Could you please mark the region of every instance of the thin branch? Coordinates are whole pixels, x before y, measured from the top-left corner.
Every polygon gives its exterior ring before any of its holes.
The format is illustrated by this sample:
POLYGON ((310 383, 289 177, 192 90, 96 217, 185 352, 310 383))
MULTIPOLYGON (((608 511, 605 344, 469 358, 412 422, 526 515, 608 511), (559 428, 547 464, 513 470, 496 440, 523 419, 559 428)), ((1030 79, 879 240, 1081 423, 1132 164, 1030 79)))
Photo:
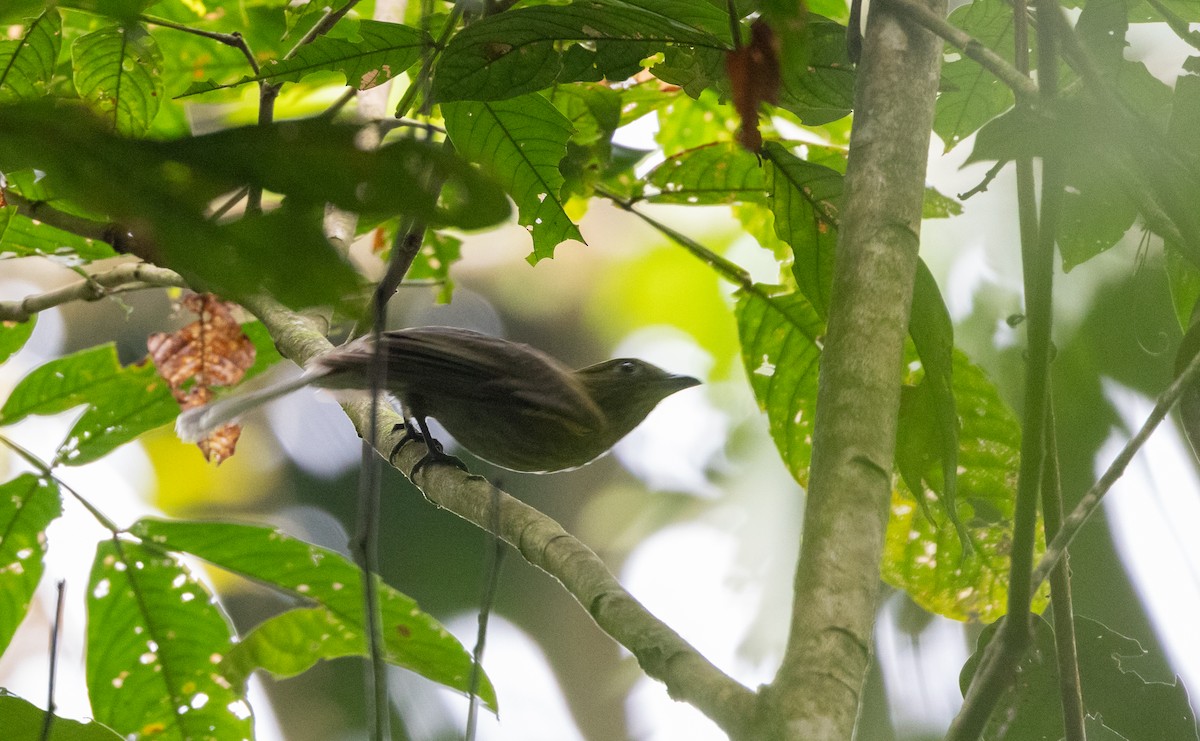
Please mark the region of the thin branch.
POLYGON ((42 311, 75 301, 96 301, 120 292, 160 287, 187 287, 186 281, 174 271, 138 262, 123 264, 80 281, 40 294, 30 295, 23 299, 10 301, 0 301, 0 320, 22 322, 42 311))
POLYGON ((146 14, 142 14, 139 18, 145 23, 170 29, 206 38, 239 50, 247 60, 256 77, 260 73, 260 68, 253 53, 245 39, 240 32, 224 33, 210 31, 189 26, 146 14))
POLYGON ((1160 0, 1147 0, 1148 4, 1162 17, 1170 28, 1181 39, 1196 49, 1200 49, 1200 33, 1190 29, 1190 23, 1175 13, 1160 0))
MULTIPOLYGON (((397 451, 392 464, 417 484, 430 501, 489 531, 495 515, 492 504, 494 496, 499 502, 500 537, 516 548, 526 560, 559 580, 604 631, 633 653, 648 675, 665 683, 672 697, 694 705, 734 737, 743 737, 743 725, 753 712, 754 694, 714 666, 673 630, 652 615, 624 589, 598 556, 546 515, 493 487, 482 477, 469 475, 452 465, 426 464, 414 475, 413 468, 428 453, 423 443, 409 440, 397 451)), ((266 298, 244 300, 243 305, 263 321, 283 355, 302 365, 317 355, 334 349, 308 319, 282 308, 266 298)), ((376 431, 378 452, 385 457, 404 439, 403 431, 395 428, 402 418, 380 404, 376 431)), ((371 406, 368 393, 342 405, 362 436, 367 437, 371 406)))
POLYGON ((336 10, 330 10, 315 24, 301 38, 284 56, 284 60, 291 59, 304 46, 330 31, 346 14, 358 4, 361 0, 349 0, 346 4, 336 10))
POLYGON ((977 62, 1009 87, 1018 97, 1033 98, 1038 94, 1038 85, 1029 77, 1021 72, 978 40, 954 26, 944 17, 932 11, 914 0, 883 0, 892 8, 962 51, 965 56, 977 62))
POLYGON ((120 531, 119 527, 109 518, 65 482, 53 473, 53 467, 40 459, 30 451, 6 436, 0 435, 0 445, 7 447, 28 463, 39 472, 42 477, 53 481, 59 487, 65 490, 84 506, 93 517, 115 537, 120 531))
MULTIPOLYGON (((980 736, 1004 689, 1011 683, 1031 640, 1030 607, 1035 584, 1032 575, 1037 510, 1045 457, 1046 422, 1050 418, 1048 389, 1053 315, 1053 284, 1054 250, 1065 182, 1063 158, 1050 154, 1043 156, 1041 210, 1033 223, 1032 166, 1028 160, 1019 162, 1018 185, 1020 189, 1021 241, 1027 323, 1025 393, 1019 473, 1013 525, 1007 610, 1002 626, 988 648, 946 737, 947 741, 973 741, 980 736)), ((1040 100, 1050 108, 1058 93, 1058 49, 1056 28, 1043 22, 1039 39, 1040 100)), ((1037 0, 1038 17, 1061 13, 1056 0, 1037 0)))
MULTIPOLYGON (((1068 558, 1064 558, 1051 573, 1051 605, 1053 620, 1061 706, 1063 711, 1065 734, 1065 741, 1086 741, 1085 721, 1074 619, 1073 600, 1068 558)), ((1051 393, 1045 439, 1046 456, 1042 482, 1042 506, 1045 537, 1049 542, 1061 528, 1064 514, 1062 498, 1055 420, 1051 393)))
POLYGON ((986 192, 991 184, 998 175, 1001 170, 1008 164, 1009 160, 999 160, 989 169, 980 183, 964 193, 957 194, 958 200, 966 200, 979 193, 986 192))
POLYGON ((407 115, 416 98, 428 85, 434 62, 445 46, 457 28, 458 23, 462 16, 462 7, 465 3, 455 3, 444 25, 441 36, 435 41, 433 49, 424 55, 421 68, 413 78, 411 83, 402 96, 395 109, 394 116, 399 119, 407 115))
POLYGON ((465 741, 474 741, 478 707, 478 692, 482 674, 482 661, 485 649, 489 618, 493 608, 497 591, 500 570, 505 552, 505 544, 496 534, 500 529, 500 502, 498 496, 499 489, 493 488, 492 511, 490 530, 491 549, 485 562, 484 579, 480 601, 476 640, 474 647, 468 694, 469 704, 465 735, 465 741))
POLYGON ((57 585, 57 591, 55 615, 51 628, 49 660, 48 700, 40 735, 40 741, 50 741, 56 709, 56 692, 58 653, 65 598, 65 580, 58 580, 57 585))
POLYGON ((1200 380, 1200 355, 1197 355, 1160 396, 1154 408, 1140 429, 1128 442, 1099 479, 1082 498, 1065 520, 1061 529, 1048 546, 1032 577, 1034 586, 1039 585, 1066 554, 1067 548, 1084 524, 1098 508, 1102 499, 1116 481, 1120 479, 1130 462, 1188 387, 1200 380))
POLYGON ((720 276, 746 290, 762 297, 767 297, 753 281, 749 273, 745 269, 714 252, 697 241, 677 231, 634 207, 634 201, 626 199, 598 185, 595 190, 596 194, 608 199, 618 207, 636 216, 659 232, 673 240, 703 262, 713 268, 720 276))

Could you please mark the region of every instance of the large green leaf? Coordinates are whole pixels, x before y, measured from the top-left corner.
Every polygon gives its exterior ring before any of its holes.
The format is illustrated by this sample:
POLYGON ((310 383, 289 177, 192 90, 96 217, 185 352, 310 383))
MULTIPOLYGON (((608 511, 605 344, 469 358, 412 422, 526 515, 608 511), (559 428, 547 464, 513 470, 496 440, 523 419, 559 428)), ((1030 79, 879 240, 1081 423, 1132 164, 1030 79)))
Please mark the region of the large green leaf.
POLYGON ((770 433, 785 464, 795 479, 803 486, 807 485, 812 446, 821 344, 826 325, 807 298, 798 293, 766 297, 767 287, 760 286, 759 291, 740 293, 736 310, 744 364, 759 405, 767 411, 770 433))
POLYGON ((139 136, 148 130, 159 108, 164 92, 162 73, 163 58, 154 38, 140 25, 113 25, 77 38, 72 45, 72 52, 75 87, 83 101, 104 120, 113 131, 126 136, 139 136))
MULTIPOLYGON (((1012 107, 1014 99, 1011 89, 976 62, 956 51, 948 52, 951 57, 942 67, 942 91, 938 98, 934 122, 934 131, 942 140, 947 152, 998 114, 1012 107)), ((1013 55, 1013 8, 1001 0, 977 0, 955 9, 949 16, 949 21, 1010 62, 1013 55)))
POLYGON ((480 164, 497 178, 516 203, 519 211, 519 222, 532 233, 534 250, 529 259, 533 263, 552 256, 557 245, 569 239, 583 241, 582 235, 565 211, 562 190, 565 180, 559 169, 559 163, 566 155, 568 141, 572 133, 570 123, 545 97, 535 93, 512 99, 490 102, 469 102, 447 103, 442 106, 448 135, 455 146, 465 157, 480 164))
POLYGON ((827 315, 833 276, 833 264, 839 226, 838 210, 842 193, 843 175, 835 170, 799 159, 778 142, 769 142, 763 147, 764 158, 770 163, 768 184, 769 202, 775 217, 774 225, 778 236, 792 246, 794 259, 792 271, 798 286, 823 318, 827 315))
MULTIPOLYGON (((1099 738, 1122 738, 1133 741, 1194 741, 1198 738, 1195 717, 1189 705, 1187 691, 1177 677, 1172 684, 1148 681, 1123 665, 1147 654, 1138 642, 1114 631, 1099 622, 1076 615, 1074 621, 1084 708, 1086 715, 1100 717, 1109 735, 1099 738)), ((1021 662, 1015 686, 1005 690, 982 736, 985 741, 1001 741, 1005 739, 1060 739, 1064 734, 1053 628, 1045 618, 1034 616, 1034 643, 1021 662)), ((964 692, 977 669, 984 651, 997 634, 999 625, 993 622, 980 635, 976 651, 964 666, 959 680, 964 692)), ((1088 739, 1094 738, 1089 727, 1088 739)))
POLYGON ((84 404, 88 407, 76 422, 56 453, 56 462, 77 465, 95 460, 121 445, 131 441, 143 433, 172 421, 178 413, 178 406, 166 385, 148 360, 141 365, 120 366, 112 343, 94 347, 49 362, 33 370, 15 387, 0 410, 0 425, 12 424, 31 414, 53 414, 84 404))
POLYGON ((262 67, 261 73, 256 76, 246 76, 234 83, 220 84, 211 80, 194 84, 183 94, 191 95, 258 81, 266 81, 274 84, 299 81, 306 75, 322 71, 334 71, 345 75, 348 85, 358 90, 366 90, 388 81, 411 67, 420 57, 421 52, 433 42, 425 32, 399 24, 367 20, 361 20, 359 27, 359 37, 352 40, 323 36, 304 46, 290 59, 273 60, 262 67))
MULTIPOLYGON (((960 533, 946 510, 948 498, 938 498, 936 487, 945 475, 943 464, 934 454, 925 459, 921 491, 914 493, 907 484, 914 475, 901 476, 894 494, 881 571, 886 582, 904 590, 924 609, 959 620, 992 620, 1004 613, 1007 590, 1009 552, 1020 444, 1020 424, 985 374, 957 350, 953 357, 953 394, 959 426, 957 488, 953 505, 975 548, 966 553, 960 533)), ((925 416, 901 414, 900 438, 924 435, 935 450, 942 445, 938 431, 945 423, 931 405, 925 416)), ((1045 586, 1037 596, 1034 604, 1045 605, 1045 586)), ((1045 547, 1039 537, 1037 553, 1045 547)))
POLYGON ((0 41, 0 103, 6 103, 16 100, 37 98, 45 95, 54 72, 62 41, 62 25, 60 12, 54 8, 47 8, 38 16, 30 20, 23 34, 18 38, 0 41))
POLYGON ((3 720, 6 741, 122 741, 122 736, 94 721, 85 723, 72 719, 55 716, 48 739, 43 738, 42 731, 46 711, 23 699, 12 694, 0 687, 0 716, 3 720))
POLYGON ((212 134, 166 142, 136 141, 110 135, 90 116, 46 106, 24 105, 0 109, 0 169, 39 168, 53 191, 77 204, 135 228, 139 241, 126 247, 184 274, 191 281, 233 298, 267 289, 289 305, 335 304, 358 289, 357 273, 325 239, 319 226, 323 205, 328 202, 353 211, 379 215, 406 214, 434 223, 477 229, 506 219, 510 208, 501 190, 459 158, 432 144, 407 138, 374 150, 363 150, 355 144, 356 129, 313 120, 227 130, 212 134), (206 214, 213 199, 244 185, 256 185, 287 196, 286 208, 225 224, 214 223, 206 214), (447 181, 447 195, 440 204, 430 182, 447 181))
POLYGON ((43 574, 46 549, 45 529, 61 515, 61 502, 57 486, 52 482, 26 473, 0 485, 0 655, 4 652, 29 608, 33 594, 43 574))
POLYGON ((738 202, 765 203, 768 189, 766 170, 755 155, 736 144, 729 142, 720 142, 687 150, 668 157, 645 177, 646 184, 658 191, 646 197, 650 202, 693 205, 728 204, 738 202))
MULTIPOLYGON (((970 547, 970 540, 959 518, 956 499, 959 440, 959 424, 954 391, 954 338, 953 323, 935 279, 923 260, 919 260, 915 277, 909 325, 909 333, 924 373, 916 405, 932 422, 933 435, 928 436, 930 446, 916 455, 922 468, 927 460, 941 461, 941 478, 934 480, 932 487, 941 497, 943 506, 965 549, 970 547)), ((926 439, 907 428, 897 441, 897 464, 911 490, 924 493, 924 470, 905 471, 906 458, 902 454, 913 441, 926 439)))
POLYGON ((627 78, 642 69, 643 60, 673 44, 723 49, 729 45, 718 36, 728 25, 725 14, 711 5, 677 0, 582 0, 566 5, 544 5, 518 8, 479 20, 459 32, 447 46, 438 63, 433 85, 433 98, 439 101, 470 100, 499 100, 541 90, 556 82, 627 78))
MULTIPOLYGON (((349 655, 364 656, 366 649, 361 570, 340 554, 301 542, 271 528, 229 523, 169 521, 146 519, 135 524, 130 532, 163 549, 191 554, 223 568, 275 587, 297 598, 316 603, 314 608, 288 611, 259 625, 230 655, 226 667, 234 679, 243 678, 258 667, 286 676, 301 672, 319 660, 349 655)), ((468 688, 471 658, 458 642, 433 618, 420 610, 412 599, 378 581, 383 621, 382 632, 387 660, 464 693, 468 688)), ((478 695, 494 709, 497 700, 489 681, 483 676, 478 695)))
POLYGON ((88 625, 86 674, 89 697, 96 720, 129 737, 165 739, 252 739, 252 718, 243 694, 215 670, 232 645, 232 628, 205 586, 180 562, 156 549, 124 539, 111 539, 99 543, 87 590, 88 625))

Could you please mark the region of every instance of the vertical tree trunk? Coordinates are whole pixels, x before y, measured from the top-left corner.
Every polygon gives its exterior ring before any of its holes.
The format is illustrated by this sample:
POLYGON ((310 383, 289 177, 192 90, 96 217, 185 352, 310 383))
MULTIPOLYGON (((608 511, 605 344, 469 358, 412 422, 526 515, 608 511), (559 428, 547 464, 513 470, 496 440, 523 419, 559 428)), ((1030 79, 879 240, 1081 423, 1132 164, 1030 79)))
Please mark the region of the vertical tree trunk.
MULTIPOLYGON (((848 741, 852 736, 870 656, 879 589, 879 569, 889 508, 902 364, 917 258, 925 174, 943 44, 938 38, 890 13, 885 1, 879 0, 872 7, 857 82, 854 118, 827 335, 821 365, 810 482, 789 640, 781 670, 765 693, 760 738, 812 741, 848 741)), ((946 0, 924 0, 930 8, 944 15, 946 0)))

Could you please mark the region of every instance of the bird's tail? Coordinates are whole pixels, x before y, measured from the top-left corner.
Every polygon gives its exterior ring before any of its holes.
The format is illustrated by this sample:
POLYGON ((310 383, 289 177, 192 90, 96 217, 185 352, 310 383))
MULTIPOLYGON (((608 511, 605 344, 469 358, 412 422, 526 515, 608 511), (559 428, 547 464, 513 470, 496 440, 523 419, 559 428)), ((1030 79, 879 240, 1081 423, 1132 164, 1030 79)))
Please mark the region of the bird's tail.
POLYGON ((329 371, 317 370, 309 370, 294 378, 285 380, 254 391, 239 393, 206 405, 186 410, 179 415, 176 424, 176 432, 179 438, 186 442, 195 442, 205 438, 218 428, 233 421, 245 413, 267 402, 315 382, 323 376, 327 375, 329 371))

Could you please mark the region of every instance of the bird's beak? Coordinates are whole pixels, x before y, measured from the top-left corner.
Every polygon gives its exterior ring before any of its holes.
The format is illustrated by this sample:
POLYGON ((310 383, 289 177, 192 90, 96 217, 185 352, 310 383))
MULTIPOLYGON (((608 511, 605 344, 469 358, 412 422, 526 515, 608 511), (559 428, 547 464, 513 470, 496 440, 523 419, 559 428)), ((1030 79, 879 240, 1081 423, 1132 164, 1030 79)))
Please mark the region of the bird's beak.
POLYGON ((665 381, 666 386, 671 389, 671 393, 673 393, 702 384, 702 382, 696 378, 684 375, 670 375, 665 381))

